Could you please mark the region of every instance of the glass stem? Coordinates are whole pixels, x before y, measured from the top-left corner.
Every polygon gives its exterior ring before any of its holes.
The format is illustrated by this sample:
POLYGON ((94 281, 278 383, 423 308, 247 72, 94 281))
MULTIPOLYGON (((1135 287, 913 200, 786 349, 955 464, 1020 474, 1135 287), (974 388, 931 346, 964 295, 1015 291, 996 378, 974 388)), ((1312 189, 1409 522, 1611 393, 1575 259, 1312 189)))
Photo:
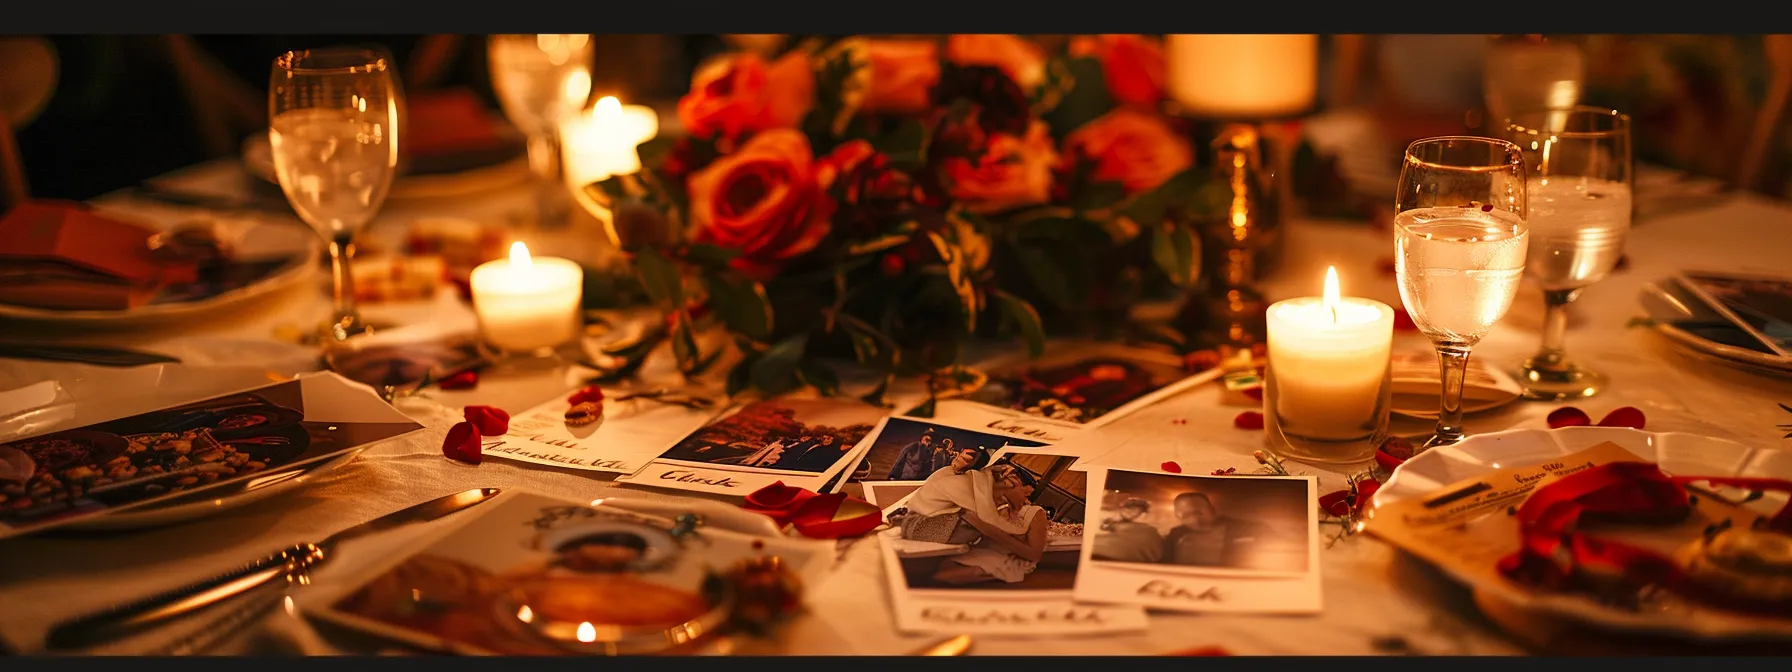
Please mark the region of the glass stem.
POLYGON ((352 260, 354 249, 352 232, 339 232, 332 235, 329 244, 333 273, 333 304, 334 314, 331 328, 338 341, 355 332, 361 325, 355 300, 355 288, 352 270, 352 260))
POLYGON ((1442 386, 1441 406, 1434 437, 1426 446, 1447 445, 1463 439, 1463 401, 1466 373, 1471 347, 1463 345, 1442 345, 1438 348, 1442 386))
POLYGON ((569 197, 564 183, 564 167, 561 140, 556 130, 547 130, 530 138, 528 142, 528 157, 532 172, 536 176, 538 224, 543 228, 555 228, 566 221, 570 208, 569 197))
POLYGON ((1568 369, 1568 359, 1565 352, 1565 337, 1568 321, 1568 306, 1577 297, 1580 289, 1570 290, 1545 290, 1544 295, 1546 311, 1542 328, 1542 342, 1540 350, 1531 358, 1531 367, 1535 369, 1558 371, 1568 369))

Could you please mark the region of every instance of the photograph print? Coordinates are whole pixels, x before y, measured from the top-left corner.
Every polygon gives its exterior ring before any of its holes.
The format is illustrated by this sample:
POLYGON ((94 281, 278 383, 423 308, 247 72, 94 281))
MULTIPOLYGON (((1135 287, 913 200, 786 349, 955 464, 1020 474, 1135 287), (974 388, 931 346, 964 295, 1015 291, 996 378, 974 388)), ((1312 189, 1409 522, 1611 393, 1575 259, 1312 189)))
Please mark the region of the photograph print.
POLYGON ((696 430, 659 456, 658 460, 698 463, 720 468, 824 474, 842 460, 852 455, 854 449, 886 414, 884 409, 855 400, 817 399, 774 399, 749 403, 733 414, 696 430))
POLYGON ((1068 469, 1078 458, 1039 452, 1006 451, 986 465, 956 471, 946 468, 934 473, 887 516, 893 528, 888 545, 901 572, 897 587, 925 591, 994 591, 1013 592, 1068 591, 1074 587, 1082 542, 1086 482, 1084 473, 1068 469))
POLYGON ((960 470, 973 463, 987 463, 989 458, 1007 448, 1037 448, 1048 444, 1040 442, 942 425, 919 419, 892 417, 876 435, 869 449, 852 474, 855 481, 923 481, 934 472, 950 467, 960 470))
POLYGON ((1705 272, 1689 272, 1684 275, 1692 286, 1705 295, 1706 301, 1751 331, 1754 336, 1783 356, 1792 356, 1792 280, 1778 278, 1735 275, 1705 272))
POLYGON ((1313 507, 1308 479, 1237 476, 1202 476, 1109 470, 1097 502, 1097 522, 1091 529, 1091 561, 1231 572, 1295 575, 1311 571, 1313 507))
POLYGON ((963 399, 1050 419, 1088 425, 1114 419, 1195 382, 1177 357, 1155 351, 1109 344, 1099 344, 1084 348, 1066 348, 1037 360, 1021 360, 1005 366, 998 366, 987 372, 988 381, 963 399))

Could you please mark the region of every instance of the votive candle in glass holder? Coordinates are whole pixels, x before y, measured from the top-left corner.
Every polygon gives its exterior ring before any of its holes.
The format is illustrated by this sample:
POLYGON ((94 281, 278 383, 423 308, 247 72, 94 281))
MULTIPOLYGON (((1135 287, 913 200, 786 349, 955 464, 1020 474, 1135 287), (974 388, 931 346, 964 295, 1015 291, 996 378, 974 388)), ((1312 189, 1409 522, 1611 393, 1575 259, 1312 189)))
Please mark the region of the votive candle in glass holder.
POLYGON ((484 263, 473 269, 469 279, 473 306, 484 346, 505 355, 548 355, 560 346, 577 338, 582 326, 581 310, 583 270, 577 263, 566 259, 549 257, 532 258, 522 241, 511 246, 509 258, 484 263))
POLYGON ((1384 303, 1361 298, 1341 297, 1335 267, 1327 271, 1324 296, 1290 299, 1272 304, 1267 311, 1267 368, 1264 385, 1264 415, 1268 447, 1281 456, 1302 461, 1329 464, 1357 464, 1373 459, 1374 451, 1387 436, 1392 388, 1391 383, 1392 309, 1384 303))

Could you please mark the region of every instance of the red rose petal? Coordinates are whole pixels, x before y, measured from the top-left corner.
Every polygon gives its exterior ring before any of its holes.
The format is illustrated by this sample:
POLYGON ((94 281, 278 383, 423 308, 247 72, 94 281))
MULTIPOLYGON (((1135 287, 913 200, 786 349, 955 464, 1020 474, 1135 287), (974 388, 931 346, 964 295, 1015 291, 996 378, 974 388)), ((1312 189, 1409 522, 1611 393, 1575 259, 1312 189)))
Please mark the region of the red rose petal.
POLYGON ((1627 406, 1612 410, 1603 419, 1599 421, 1598 426, 1605 427, 1625 427, 1642 430, 1646 422, 1645 414, 1639 409, 1627 406))
POLYGON ((1213 470, 1210 475, 1217 476, 1232 475, 1236 473, 1236 467, 1227 467, 1229 468, 1213 470))
POLYGON ((464 407, 463 412, 465 420, 472 423, 483 436, 499 436, 507 433, 510 416, 506 411, 492 406, 475 405, 464 407))
POLYGON ((1376 463, 1384 470, 1391 471, 1395 469, 1406 460, 1405 459, 1397 457, 1378 449, 1374 455, 1376 463))
POLYGON ((1387 438, 1378 449, 1379 452, 1385 452, 1391 457, 1403 461, 1409 459, 1417 452, 1415 447, 1405 439, 1397 436, 1387 438))
POLYGON ((598 385, 591 385, 574 392, 568 399, 569 405, 577 405, 581 403, 601 403, 605 398, 603 390, 598 385))
POLYGON ((468 370, 458 373, 443 379, 438 384, 439 389, 451 391, 471 389, 477 386, 479 380, 477 371, 468 370))
POLYGON ((1394 314, 1393 327, 1395 331, 1417 331, 1418 329, 1410 314, 1402 307, 1394 308, 1394 314))
POLYGON ((1340 490, 1321 496, 1318 501, 1320 508, 1331 515, 1341 517, 1349 514, 1348 498, 1350 494, 1348 490, 1340 490))
POLYGON ((1263 391, 1262 387, 1255 387, 1242 390, 1242 393, 1247 397, 1253 400, 1261 402, 1263 398, 1263 391))
POLYGON ((450 459, 470 464, 480 464, 482 460, 482 438, 477 427, 470 422, 461 422, 453 426, 448 432, 444 440, 443 449, 443 454, 450 459))
POLYGON ((818 539, 835 539, 862 536, 884 523, 881 510, 864 500, 850 497, 842 493, 829 493, 808 498, 791 516, 791 525, 803 536, 818 539))
POLYGON ((1265 424, 1264 417, 1261 412, 1253 411, 1245 411, 1237 415, 1233 421, 1236 428, 1250 430, 1260 430, 1264 428, 1265 424))
POLYGON ((1379 489, 1381 485, 1378 481, 1372 478, 1367 478, 1358 482, 1358 503, 1359 509, 1365 506, 1379 489))
POLYGON ((1165 472, 1178 474, 1183 472, 1179 464, 1173 461, 1166 461, 1160 464, 1160 469, 1165 472))
POLYGON ((1575 407, 1565 406, 1549 413, 1546 419, 1547 425, 1552 429, 1565 427, 1584 426, 1592 424, 1590 417, 1583 411, 1575 407))

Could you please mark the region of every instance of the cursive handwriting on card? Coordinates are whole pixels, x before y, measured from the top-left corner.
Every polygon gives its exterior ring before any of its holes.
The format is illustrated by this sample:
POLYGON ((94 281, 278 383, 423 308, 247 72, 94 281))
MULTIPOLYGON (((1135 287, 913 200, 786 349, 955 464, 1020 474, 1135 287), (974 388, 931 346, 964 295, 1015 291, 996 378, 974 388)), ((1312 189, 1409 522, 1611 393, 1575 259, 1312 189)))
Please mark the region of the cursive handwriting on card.
POLYGON ((1203 590, 1197 591, 1159 579, 1154 579, 1142 585, 1135 591, 1135 595, 1167 600, 1206 602, 1222 602, 1223 599, 1216 586, 1210 586, 1203 590))
POLYGON ((533 462, 562 465, 581 468, 633 472, 633 466, 622 460, 588 460, 584 458, 529 449, 530 445, 537 442, 529 441, 513 442, 494 438, 483 443, 484 451, 513 456, 520 459, 533 462))
POLYGON ((726 476, 705 476, 693 471, 674 469, 659 474, 658 478, 662 480, 669 480, 680 483, 688 483, 730 488, 738 487, 739 483, 726 476))
POLYGON ((529 525, 538 530, 547 530, 566 520, 590 518, 596 516, 596 512, 591 508, 580 506, 552 506, 541 509, 538 516, 530 521, 529 525))
POLYGON ((1063 440, 1065 434, 1060 430, 1040 426, 1021 420, 1013 420, 999 419, 988 422, 985 426, 992 431, 1005 433, 1011 435, 1024 437, 1046 443, 1055 443, 1063 440))
POLYGON ((1075 624, 1096 626, 1105 624, 1106 620, 1101 611, 1095 608, 1071 606, 1009 609, 991 608, 971 608, 944 606, 929 606, 923 608, 920 615, 924 621, 941 624, 970 626, 1007 625, 1075 624))

